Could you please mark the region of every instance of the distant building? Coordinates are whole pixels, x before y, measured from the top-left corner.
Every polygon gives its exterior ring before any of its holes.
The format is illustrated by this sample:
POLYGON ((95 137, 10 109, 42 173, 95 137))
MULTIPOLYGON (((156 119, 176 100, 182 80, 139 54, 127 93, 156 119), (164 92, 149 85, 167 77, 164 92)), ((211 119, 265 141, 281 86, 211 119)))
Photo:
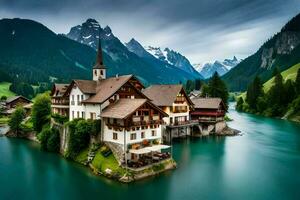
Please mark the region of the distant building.
POLYGON ((22 105, 26 105, 32 103, 32 101, 22 96, 15 96, 8 98, 5 103, 6 105, 6 109, 11 109, 17 107, 19 105, 24 106, 22 105))
POLYGON ((221 98, 193 98, 192 101, 194 105, 194 109, 195 110, 191 111, 191 116, 192 120, 196 120, 199 121, 200 134, 205 135, 207 135, 213 132, 214 133, 218 133, 224 129, 226 125, 224 118, 226 111, 226 107, 221 98))
POLYGON ((69 116, 69 96, 64 94, 66 94, 66 91, 69 86, 69 84, 59 84, 55 83, 53 86, 53 87, 50 94, 51 98, 51 103, 52 113, 57 114, 64 116, 69 116))
POLYGON ((22 96, 15 96, 8 98, 2 105, 4 109, 3 113, 1 114, 8 115, 12 114, 17 106, 23 106, 27 113, 29 113, 32 105, 32 101, 22 96))

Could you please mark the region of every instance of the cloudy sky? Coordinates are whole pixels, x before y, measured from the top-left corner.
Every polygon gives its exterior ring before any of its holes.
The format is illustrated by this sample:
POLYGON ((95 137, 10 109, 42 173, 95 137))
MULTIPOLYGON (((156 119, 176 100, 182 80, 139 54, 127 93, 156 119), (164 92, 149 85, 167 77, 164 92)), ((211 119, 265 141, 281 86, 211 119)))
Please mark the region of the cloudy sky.
POLYGON ((198 63, 231 57, 235 55, 241 58, 245 58, 255 52, 264 41, 280 30, 283 25, 291 18, 300 12, 300 0, 66 0, 62 1, 50 0, 0 0, 0 18, 10 18, 14 17, 25 18, 29 18, 40 22, 47 26, 56 33, 67 33, 72 26, 80 24, 88 18, 94 18, 100 22, 101 26, 109 25, 112 29, 115 35, 121 39, 125 43, 133 37, 144 45, 148 45, 165 47, 169 47, 183 54, 193 63, 198 63))

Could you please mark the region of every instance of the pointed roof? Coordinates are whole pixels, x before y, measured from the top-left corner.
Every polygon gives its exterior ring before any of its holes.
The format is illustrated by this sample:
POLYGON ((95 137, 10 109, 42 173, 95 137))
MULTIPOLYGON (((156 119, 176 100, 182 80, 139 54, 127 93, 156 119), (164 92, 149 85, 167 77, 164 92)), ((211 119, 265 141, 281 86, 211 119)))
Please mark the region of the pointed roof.
POLYGON ((70 84, 64 84, 58 83, 54 83, 54 84, 51 91, 50 96, 63 96, 70 84))
POLYGON ((97 55, 96 59, 96 63, 93 67, 93 69, 106 69, 105 65, 104 67, 103 58, 101 43, 101 40, 99 35, 99 41, 97 55))
POLYGON ((146 96, 153 101, 151 102, 158 106, 172 106, 177 97, 178 93, 182 92, 186 98, 187 102, 191 105, 193 105, 193 104, 185 92, 182 85, 181 84, 177 85, 152 85, 142 91, 145 96, 146 94, 146 96))
POLYGON ((218 109, 221 104, 226 111, 226 107, 224 103, 221 98, 194 98, 193 100, 192 98, 192 102, 194 103, 196 109, 218 109))
MULTIPOLYGON (((125 84, 130 80, 135 79, 133 75, 122 75, 124 76, 112 77, 99 81, 98 82, 97 86, 95 86, 95 95, 93 95, 89 98, 81 102, 84 103, 102 103, 112 96, 125 84)), ((147 98, 143 93, 139 93, 146 98, 147 98)))
POLYGON ((138 109, 145 104, 147 104, 159 112, 165 117, 169 116, 165 113, 165 112, 155 105, 150 102, 149 100, 145 99, 119 99, 119 100, 115 102, 116 103, 110 105, 103 110, 101 114, 101 117, 109 118, 122 119, 126 118, 132 114, 138 109))

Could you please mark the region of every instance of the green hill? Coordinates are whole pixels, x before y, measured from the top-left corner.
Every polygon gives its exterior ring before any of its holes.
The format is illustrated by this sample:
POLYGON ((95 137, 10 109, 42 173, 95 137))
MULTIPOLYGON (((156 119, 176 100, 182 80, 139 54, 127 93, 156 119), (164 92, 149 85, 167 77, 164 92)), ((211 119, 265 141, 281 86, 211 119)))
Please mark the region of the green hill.
MULTIPOLYGON (((282 76, 284 81, 286 81, 290 79, 294 81, 296 78, 297 72, 300 67, 300 63, 297 64, 282 72, 281 73, 282 76)), ((274 78, 273 76, 271 79, 270 79, 266 82, 265 82, 263 86, 264 86, 264 90, 265 92, 269 91, 269 89, 273 86, 274 78)))
POLYGON ((272 71, 276 66, 281 72, 296 64, 300 62, 300 13, 292 19, 282 28, 280 32, 276 34, 262 45, 256 53, 252 55, 245 59, 239 64, 222 77, 229 87, 230 91, 245 91, 250 82, 254 79, 256 75, 259 75, 262 81, 268 81, 272 76, 272 71))
MULTIPOLYGON (((294 81, 296 77, 297 73, 297 71, 300 67, 300 63, 297 64, 282 72, 281 73, 282 76, 284 81, 286 81, 290 79, 294 81)), ((265 93, 269 91, 269 90, 273 85, 274 77, 273 77, 267 81, 263 84, 263 88, 265 93)), ((240 96, 241 97, 245 100, 246 96, 246 92, 244 92, 237 96, 237 100, 240 96)))
POLYGON ((9 90, 9 85, 10 87, 11 83, 5 82, 1 82, 0 85, 0 97, 3 96, 9 97, 14 96, 15 96, 15 93, 14 93, 9 90))

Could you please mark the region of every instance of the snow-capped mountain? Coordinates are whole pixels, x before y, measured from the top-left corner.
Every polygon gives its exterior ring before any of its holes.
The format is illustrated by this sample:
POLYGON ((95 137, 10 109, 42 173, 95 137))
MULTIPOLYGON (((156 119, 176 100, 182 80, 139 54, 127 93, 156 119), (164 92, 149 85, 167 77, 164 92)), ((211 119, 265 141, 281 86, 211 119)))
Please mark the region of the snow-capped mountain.
POLYGON ((164 48, 163 51, 160 47, 156 47, 148 46, 143 48, 147 51, 152 55, 158 59, 165 62, 166 63, 173 65, 189 73, 195 73, 196 70, 194 68, 186 57, 175 51, 168 48, 164 48))
POLYGON ((188 59, 177 52, 173 51, 168 48, 165 48, 162 52, 161 48, 148 46, 149 47, 143 47, 139 42, 134 39, 131 39, 128 43, 124 43, 128 50, 134 53, 140 57, 146 59, 147 61, 160 66, 170 68, 176 68, 182 70, 191 75, 191 79, 196 78, 198 78, 203 79, 203 78, 198 71, 196 71, 190 63, 188 59))
POLYGON ((231 59, 226 59, 223 61, 218 61, 218 60, 214 62, 208 63, 199 64, 195 64, 193 65, 196 70, 206 79, 209 78, 216 72, 221 76, 225 74, 234 67, 241 62, 241 60, 236 58, 236 56, 235 56, 231 59))
MULTIPOLYGON (((101 39, 102 48, 105 54, 104 59, 105 64, 109 67, 108 76, 112 76, 116 74, 122 75, 125 74, 133 74, 135 75, 146 84, 155 83, 172 83, 185 82, 190 79, 193 79, 201 77, 200 73, 196 72, 197 76, 193 75, 195 74, 188 73, 183 70, 171 65, 161 64, 156 62, 150 61, 143 56, 139 56, 138 53, 134 52, 128 48, 113 34, 111 29, 107 25, 104 29, 100 25, 95 19, 89 19, 82 24, 73 27, 68 34, 64 35, 67 37, 80 43, 85 44, 91 47, 96 50, 98 46, 99 38, 101 39)), ((156 60, 151 54, 144 50, 144 53, 148 54, 156 60)), ((134 49, 139 49, 136 45, 134 49)), ((143 49, 142 45, 140 50, 143 49)))

